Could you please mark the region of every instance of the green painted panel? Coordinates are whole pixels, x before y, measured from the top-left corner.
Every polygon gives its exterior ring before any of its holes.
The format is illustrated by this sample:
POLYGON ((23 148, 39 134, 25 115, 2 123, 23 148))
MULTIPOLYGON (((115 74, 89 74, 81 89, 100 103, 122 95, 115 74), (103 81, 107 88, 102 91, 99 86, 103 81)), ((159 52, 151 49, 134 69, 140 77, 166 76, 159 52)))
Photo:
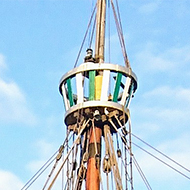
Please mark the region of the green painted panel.
POLYGON ((89 71, 89 100, 94 100, 95 98, 95 71, 89 71))
POLYGON ((74 105, 73 96, 71 84, 71 78, 68 78, 66 81, 67 84, 68 96, 70 104, 70 106, 73 106, 74 105))
POLYGON ((116 102, 117 102, 119 91, 121 85, 122 73, 118 72, 116 79, 115 87, 113 97, 113 101, 116 102))

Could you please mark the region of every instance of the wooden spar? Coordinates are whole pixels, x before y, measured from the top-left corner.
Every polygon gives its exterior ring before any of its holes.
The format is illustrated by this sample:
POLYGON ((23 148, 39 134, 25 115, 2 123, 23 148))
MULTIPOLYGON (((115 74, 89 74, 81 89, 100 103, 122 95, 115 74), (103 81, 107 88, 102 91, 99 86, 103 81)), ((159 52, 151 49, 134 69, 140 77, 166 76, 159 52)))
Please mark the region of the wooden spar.
POLYGON ((97 11, 96 28, 96 34, 95 51, 95 59, 98 61, 96 62, 103 63, 104 61, 104 57, 105 41, 105 26, 106 10, 106 0, 97 0, 97 11))
MULTIPOLYGON (((99 190, 100 184, 100 174, 99 176, 100 169, 100 164, 99 166, 100 159, 98 163, 95 155, 91 155, 89 156, 93 156, 88 159, 87 169, 86 180, 86 190, 99 190)), ((100 147, 101 145, 101 140, 102 130, 100 128, 96 127, 94 127, 93 129, 92 127, 90 138, 89 147, 91 148, 95 146, 100 147), (96 142, 96 145, 95 144, 96 142)), ((93 153, 92 148, 90 151, 89 149, 89 153, 90 155, 92 151, 93 153)), ((101 153, 98 150, 99 154, 101 153)), ((99 157, 97 158, 100 158, 100 154, 99 157)))
MULTIPOLYGON (((100 170, 101 148, 101 142, 102 130, 100 126, 92 126, 91 129, 89 147, 89 157, 87 165, 86 184, 86 190, 99 190, 100 188, 100 170)), ((95 77, 95 100, 100 100, 101 96, 102 84, 102 75, 99 75, 95 77)), ((94 125, 94 124, 95 123, 91 124, 94 125)))
MULTIPOLYGON (((89 151, 90 156, 88 160, 87 166, 86 183, 86 190, 99 190, 100 188, 100 171, 101 153, 100 148, 97 149, 99 150, 93 151, 93 149, 96 145, 96 147, 101 147, 101 142, 102 130, 100 126, 94 126, 91 130, 90 138, 89 151), (94 155, 91 155, 91 153, 94 152, 94 155)), ((95 52, 95 56, 96 62, 101 63, 105 62, 104 61, 104 57, 105 39, 105 27, 106 7, 106 0, 97 0, 97 7, 96 28, 96 33, 95 52)), ((101 71, 95 78, 95 100, 99 100, 101 99, 102 81, 103 77, 101 71)))

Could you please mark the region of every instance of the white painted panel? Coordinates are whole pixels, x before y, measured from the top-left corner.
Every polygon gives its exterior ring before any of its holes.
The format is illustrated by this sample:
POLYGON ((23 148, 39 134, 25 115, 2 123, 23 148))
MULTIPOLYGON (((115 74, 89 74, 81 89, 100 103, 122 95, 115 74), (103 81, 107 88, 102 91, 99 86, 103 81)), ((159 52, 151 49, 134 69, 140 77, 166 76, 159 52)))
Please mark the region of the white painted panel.
POLYGON ((84 89, 83 84, 83 77, 82 73, 78 73, 77 75, 76 73, 76 80, 77 94, 77 103, 82 103, 84 98, 84 92, 83 87, 84 89))
POLYGON ((102 83, 101 96, 101 101, 107 101, 108 99, 108 94, 109 86, 110 82, 109 84, 110 78, 110 70, 104 70, 103 75, 102 83))
POLYGON ((63 83, 61 88, 62 90, 63 99, 66 111, 67 110, 68 110, 70 106, 69 107, 69 103, 66 93, 66 91, 64 83, 63 83))
POLYGON ((126 98, 129 96, 128 92, 131 81, 131 78, 129 77, 127 77, 124 89, 121 101, 122 106, 123 104, 124 106, 126 102, 126 98))
POLYGON ((129 108, 129 104, 130 105, 133 93, 132 92, 130 98, 129 96, 129 101, 127 107, 128 108, 129 108))

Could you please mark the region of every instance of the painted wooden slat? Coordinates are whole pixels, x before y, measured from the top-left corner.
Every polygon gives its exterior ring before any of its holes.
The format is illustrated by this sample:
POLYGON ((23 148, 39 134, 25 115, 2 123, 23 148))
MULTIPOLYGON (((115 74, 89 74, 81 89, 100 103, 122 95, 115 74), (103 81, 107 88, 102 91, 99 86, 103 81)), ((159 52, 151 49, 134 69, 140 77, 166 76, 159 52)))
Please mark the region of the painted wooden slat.
POLYGON ((129 96, 128 91, 129 91, 129 87, 131 82, 131 78, 129 77, 127 77, 125 85, 123 92, 122 99, 121 100, 121 104, 124 105, 125 105, 127 97, 129 96))
POLYGON ((66 91, 64 83, 63 83, 61 88, 62 90, 63 99, 65 107, 65 110, 68 110, 69 108, 69 104, 68 99, 66 93, 66 91))
POLYGON ((115 86, 114 90, 113 99, 114 102, 117 102, 119 91, 122 77, 122 73, 118 72, 117 74, 115 86))
POLYGON ((110 74, 110 70, 104 70, 103 75, 102 85, 101 96, 101 101, 107 101, 108 99, 108 94, 109 86, 110 74))
POLYGON ((82 103, 84 98, 84 92, 83 81, 83 77, 82 73, 78 73, 77 75, 76 73, 76 80, 77 94, 77 103, 82 103))
POLYGON ((102 87, 102 83, 103 75, 99 75, 95 76, 95 100, 100 100, 101 96, 102 87))
POLYGON ((134 89, 134 83, 132 83, 130 89, 129 96, 126 103, 126 108, 128 108, 130 104, 132 97, 134 89))
POLYGON ((89 71, 89 100, 94 100, 95 98, 95 71, 89 71))
POLYGON ((71 78, 68 78, 66 81, 67 84, 68 96, 70 104, 70 106, 73 106, 74 104, 73 96, 71 82, 71 78))

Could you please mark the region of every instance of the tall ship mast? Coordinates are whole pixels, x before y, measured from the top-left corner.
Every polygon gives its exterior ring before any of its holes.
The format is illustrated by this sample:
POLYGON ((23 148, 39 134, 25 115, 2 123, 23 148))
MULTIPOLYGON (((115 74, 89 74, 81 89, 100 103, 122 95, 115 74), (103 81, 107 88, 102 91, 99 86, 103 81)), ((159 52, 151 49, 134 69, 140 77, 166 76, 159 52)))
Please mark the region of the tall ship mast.
POLYGON ((83 63, 78 67, 76 67, 65 74, 61 79, 59 88, 64 102, 66 114, 64 120, 67 127, 67 135, 64 148, 67 149, 65 158, 59 170, 50 184, 47 190, 51 189, 57 177, 63 168, 66 170, 65 189, 73 189, 78 190, 82 189, 91 190, 99 190, 100 188, 121 190, 124 189, 133 189, 132 160, 131 137, 130 117, 129 106, 132 98, 137 88, 137 79, 131 68, 127 57, 121 25, 119 17, 116 13, 116 9, 112 0, 110 2, 112 6, 119 37, 124 58, 125 66, 109 63, 105 63, 105 36, 106 16, 107 0, 97 0, 95 18, 96 28, 95 53, 93 56, 93 50, 89 47, 83 63), (71 135, 72 141, 69 140, 71 135))
POLYGON ((105 63, 105 36, 106 16, 107 0, 97 0, 96 9, 96 28, 95 55, 93 55, 93 50, 88 47, 84 63, 65 74, 62 78, 60 84, 60 92, 63 97, 66 111, 65 118, 65 123, 67 127, 68 139, 71 133, 74 139, 72 145, 65 145, 70 148, 67 152, 65 163, 67 166, 67 189, 74 189, 99 190, 100 186, 109 189, 115 189, 119 190, 126 189, 133 189, 132 162, 131 137, 130 118, 129 105, 134 93, 137 88, 137 79, 130 67, 125 48, 123 37, 121 24, 115 11, 116 9, 112 0, 111 3, 115 17, 116 24, 125 62, 125 66, 117 65, 109 63, 105 63), (124 148, 122 153, 121 146, 124 148))
MULTIPOLYGON (((86 55, 82 64, 77 67, 76 66, 62 77, 60 81, 59 89, 63 99, 65 110, 65 115, 64 120, 66 127, 66 137, 63 144, 60 148, 56 157, 56 161, 42 189, 54 189, 53 187, 60 175, 62 180, 62 189, 71 190, 98 190, 100 189, 133 190, 133 182, 132 161, 133 157, 131 145, 131 131, 129 106, 132 98, 137 88, 137 78, 130 66, 127 55, 124 40, 117 1, 116 4, 111 0, 97 0, 95 7, 89 22, 89 26, 95 23, 95 43, 94 52, 91 46, 87 48, 86 55), (124 60, 124 66, 105 62, 105 38, 106 16, 108 4, 112 8, 118 34, 118 38, 121 46, 121 50, 124 60)), ((89 27, 88 28, 86 34, 89 33, 89 27)), ((93 38, 93 31, 90 37, 93 38)))

